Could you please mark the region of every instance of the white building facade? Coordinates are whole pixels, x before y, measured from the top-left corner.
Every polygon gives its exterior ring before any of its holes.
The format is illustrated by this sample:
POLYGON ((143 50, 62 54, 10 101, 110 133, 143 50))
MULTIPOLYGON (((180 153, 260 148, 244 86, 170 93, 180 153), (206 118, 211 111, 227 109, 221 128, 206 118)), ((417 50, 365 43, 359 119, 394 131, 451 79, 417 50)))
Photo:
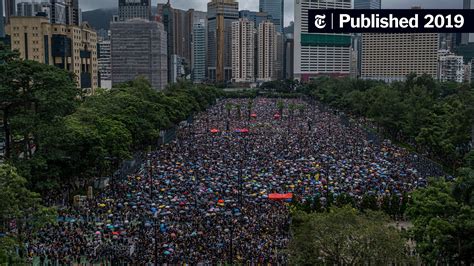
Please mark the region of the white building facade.
POLYGON ((338 77, 350 75, 351 65, 351 34, 308 33, 308 10, 313 9, 351 9, 352 5, 351 0, 297 0, 295 6, 295 19, 294 42, 294 73, 295 79, 302 81, 306 81, 318 76, 331 76, 338 77))
POLYGON ((254 62, 255 52, 255 29, 254 23, 246 18, 242 18, 232 23, 232 81, 237 83, 246 82, 255 82, 255 66, 254 62))
POLYGON ((257 82, 265 82, 273 80, 275 74, 275 70, 277 46, 277 37, 276 28, 273 22, 269 21, 263 21, 258 27, 258 73, 257 82))

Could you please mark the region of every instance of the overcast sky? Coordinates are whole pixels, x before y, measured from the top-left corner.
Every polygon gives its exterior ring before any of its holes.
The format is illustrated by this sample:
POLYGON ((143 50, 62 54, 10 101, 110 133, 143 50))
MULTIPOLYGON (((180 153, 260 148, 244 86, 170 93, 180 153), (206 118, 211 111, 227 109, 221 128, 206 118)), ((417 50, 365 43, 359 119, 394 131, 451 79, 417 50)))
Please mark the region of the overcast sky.
MULTIPOLYGON (((399 9, 409 8, 414 5, 420 5, 426 9, 432 8, 437 9, 462 8, 462 0, 382 0, 383 8, 401 8, 399 9)), ((80 5, 83 11, 91 10, 101 8, 112 8, 118 6, 118 0, 80 0, 80 5)), ((192 8, 199 10, 206 11, 208 0, 171 0, 172 6, 178 8, 188 10, 186 9, 192 8)), ((288 25, 290 21, 293 21, 294 3, 295 0, 285 0, 285 25, 288 25)), ((240 10, 248 9, 249 10, 258 10, 258 0, 238 0, 240 10)), ((157 2, 163 3, 167 0, 153 0, 153 5, 157 5, 157 2)))

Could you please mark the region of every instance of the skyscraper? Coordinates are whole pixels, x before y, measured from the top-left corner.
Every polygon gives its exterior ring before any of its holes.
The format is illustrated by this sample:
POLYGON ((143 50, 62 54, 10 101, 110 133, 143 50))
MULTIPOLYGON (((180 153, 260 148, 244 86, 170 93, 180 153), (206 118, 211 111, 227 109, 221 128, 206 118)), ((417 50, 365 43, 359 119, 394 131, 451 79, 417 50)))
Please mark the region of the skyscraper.
POLYGON ((82 22, 82 18, 81 11, 79 8, 79 0, 66 0, 66 20, 68 25, 80 25, 82 22))
POLYGON ((154 89, 160 90, 165 88, 167 84, 167 39, 163 24, 158 22, 138 18, 125 21, 120 21, 111 23, 111 47, 112 69, 112 85, 129 81, 141 76, 147 78, 154 89))
POLYGON ((99 38, 98 47, 98 56, 97 54, 100 82, 100 87, 109 89, 112 88, 112 84, 111 61, 111 44, 110 37, 106 38, 99 38))
MULTIPOLYGON (((474 43, 474 33, 462 33, 461 42, 461 43, 465 45, 470 43, 474 43)), ((463 0, 463 8, 466 9, 474 9, 474 1, 470 0, 463 0)))
POLYGON ((436 79, 438 74, 438 53, 439 35, 436 33, 401 33, 397 34, 387 33, 364 33, 362 36, 362 59, 361 78, 365 79, 382 80, 387 82, 400 81, 405 80, 407 75, 411 73, 422 74, 427 74, 436 79))
POLYGON ((303 81, 307 81, 313 77, 322 75, 337 76, 347 76, 350 74, 351 56, 351 34, 334 34, 308 33, 308 23, 307 19, 309 9, 351 9, 351 0, 334 0, 330 1, 318 0, 298 0, 295 5, 294 60, 294 72, 295 78, 303 81))
POLYGON ((50 19, 51 23, 56 24, 68 24, 67 21, 67 5, 65 1, 66 0, 50 0, 51 6, 51 15, 50 19))
POLYGON ((43 11, 43 6, 49 6, 49 3, 45 2, 41 3, 35 2, 19 2, 21 3, 17 3, 16 14, 16 16, 36 16, 36 14, 43 11))
MULTIPOLYGON (((169 0, 166 4, 158 3, 157 13, 159 18, 163 23, 168 36, 168 49, 167 47, 168 55, 169 69, 172 69, 171 64, 173 55, 178 55, 180 59, 179 62, 184 61, 184 75, 191 74, 193 49, 192 44, 192 34, 194 29, 194 25, 201 22, 201 20, 207 20, 207 13, 190 9, 186 11, 174 8, 171 5, 169 0)), ((169 71, 168 79, 169 83, 173 81, 171 74, 169 71)))
POLYGON ((381 9, 381 0, 354 0, 354 9, 381 9))
POLYGON ((271 81, 275 75, 275 68, 277 48, 277 34, 274 23, 270 21, 263 21, 258 27, 258 72, 257 81, 262 82, 271 81))
POLYGON ((256 28, 258 28, 258 25, 262 22, 268 20, 272 20, 272 16, 265 12, 258 12, 246 10, 242 10, 240 11, 239 12, 239 18, 246 18, 253 22, 256 28))
POLYGON ((152 19, 151 18, 151 0, 119 0, 119 9, 118 14, 119 20, 124 21, 135 18, 140 18, 148 20, 152 19))
POLYGON ((0 0, 0 39, 4 38, 5 36, 5 28, 3 14, 3 0, 0 0))
POLYGON ((272 17, 277 32, 283 33, 284 23, 284 0, 260 0, 259 3, 259 8, 261 12, 265 12, 272 17))
POLYGON ((439 63, 438 72, 439 70, 438 78, 440 82, 455 82, 460 83, 464 82, 464 75, 465 73, 463 56, 457 56, 453 54, 446 54, 448 55, 443 55, 439 57, 439 63))
POLYGON ((5 4, 5 20, 6 24, 9 24, 11 16, 15 16, 16 0, 4 0, 5 4))
POLYGON ((285 37, 285 79, 293 79, 294 75, 293 76, 294 66, 294 43, 293 34, 287 34, 285 37))
POLYGON ((193 81, 198 83, 205 80, 206 72, 206 50, 207 52, 206 39, 207 30, 204 18, 201 23, 194 24, 193 31, 193 36, 192 45, 193 49, 192 56, 192 77, 193 81))
POLYGON ((246 18, 244 18, 232 23, 232 82, 255 82, 255 75, 254 77, 255 69, 254 61, 255 57, 255 28, 254 23, 246 18))
MULTIPOLYGON (((165 30, 167 34, 167 61, 168 67, 167 65, 168 70, 171 70, 172 55, 176 53, 175 51, 174 42, 175 38, 174 37, 175 32, 174 27, 174 11, 171 5, 169 0, 166 4, 158 4, 158 15, 160 18, 165 30)), ((168 71, 167 76, 167 81, 170 82, 172 81, 171 71, 168 71)))
MULTIPOLYGON (((352 48, 351 77, 355 78, 360 77, 361 65, 362 42, 362 34, 354 34, 353 37, 352 48)), ((354 0, 354 9, 381 9, 381 0, 354 0)))
POLYGON ((232 78, 232 22, 237 21, 239 16, 238 7, 238 3, 233 0, 213 0, 208 3, 208 46, 208 79, 212 81, 221 82, 229 82, 232 78))
POLYGON ((191 74, 192 64, 193 42, 193 33, 195 24, 200 24, 204 25, 207 29, 206 24, 207 26, 207 12, 197 11, 193 9, 189 9, 185 14, 184 24, 185 24, 184 34, 183 38, 184 38, 182 50, 184 54, 180 55, 185 59, 186 65, 186 74, 191 74))

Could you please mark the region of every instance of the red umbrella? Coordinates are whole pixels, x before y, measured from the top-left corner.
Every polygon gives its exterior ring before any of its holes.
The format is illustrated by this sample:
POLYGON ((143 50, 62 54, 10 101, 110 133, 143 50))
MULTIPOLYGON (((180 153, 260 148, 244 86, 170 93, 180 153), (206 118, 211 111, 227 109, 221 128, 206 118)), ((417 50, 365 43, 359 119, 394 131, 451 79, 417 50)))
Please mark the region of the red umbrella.
POLYGON ((277 120, 281 118, 281 115, 278 113, 274 115, 274 119, 277 120))
POLYGON ((221 200, 217 200, 219 201, 217 202, 221 204, 225 202, 224 201, 223 199, 219 199, 221 200))
POLYGON ((268 199, 273 200, 291 200, 293 198, 293 194, 292 193, 282 194, 277 193, 273 193, 268 195, 268 199))
POLYGON ((218 133, 221 131, 218 129, 214 129, 216 128, 212 129, 209 131, 212 133, 218 133))
POLYGON ((256 118, 257 116, 258 115, 254 113, 252 114, 251 115, 252 118, 256 118))
POLYGON ((241 128, 241 133, 249 133, 249 129, 245 128, 243 128, 242 130, 241 128))

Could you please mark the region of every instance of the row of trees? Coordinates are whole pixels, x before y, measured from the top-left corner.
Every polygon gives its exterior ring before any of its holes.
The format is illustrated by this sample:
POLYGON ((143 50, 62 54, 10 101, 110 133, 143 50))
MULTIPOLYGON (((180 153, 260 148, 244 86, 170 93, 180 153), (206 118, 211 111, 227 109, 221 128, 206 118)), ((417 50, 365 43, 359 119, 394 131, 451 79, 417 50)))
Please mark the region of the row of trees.
POLYGON ((187 83, 174 84, 164 91, 153 90, 148 82, 141 78, 123 84, 109 91, 99 90, 95 95, 85 97, 75 84, 73 75, 66 71, 50 66, 31 61, 18 60, 18 53, 8 51, 0 42, 0 112, 5 145, 4 164, 0 164, 0 263, 21 263, 24 256, 22 246, 25 238, 34 234, 43 224, 55 222, 55 209, 42 206, 40 194, 32 191, 42 192, 46 195, 52 195, 64 184, 71 184, 79 179, 87 180, 107 174, 122 160, 130 157, 135 152, 157 143, 161 131, 169 128, 184 120, 194 113, 202 111, 215 102, 221 91, 210 87, 197 87, 187 83))
POLYGON ((130 157, 133 152, 142 150, 149 145, 156 144, 161 130, 167 129, 185 119, 193 113, 204 110, 220 96, 220 90, 208 87, 196 87, 186 83, 176 84, 161 92, 153 90, 145 79, 138 79, 121 85, 109 91, 99 91, 93 96, 84 97, 77 88, 70 73, 54 67, 30 61, 18 60, 15 54, 4 52, 0 69, 0 114, 2 114, 5 134, 5 159, 16 166, 22 175, 29 180, 32 187, 41 190, 80 178, 96 177, 105 174, 120 161, 130 157))
POLYGON ((474 262, 472 256, 474 252, 474 171, 470 168, 461 168, 456 182, 448 182, 442 179, 432 180, 428 187, 415 190, 410 196, 409 200, 399 201, 399 196, 386 197, 380 202, 374 197, 370 195, 364 196, 361 203, 356 204, 352 198, 342 194, 333 199, 329 196, 330 200, 325 205, 321 204, 320 198, 309 199, 303 204, 296 203, 291 207, 292 213, 292 232, 293 236, 290 247, 290 251, 295 265, 315 265, 323 263, 346 264, 361 264, 365 263, 386 264, 391 262, 406 263, 413 259, 409 256, 416 253, 422 261, 429 265, 441 264, 470 265, 474 262), (389 227, 388 224, 395 224, 388 218, 393 216, 403 215, 409 218, 408 231, 401 232, 389 227), (386 251, 390 254, 382 253, 386 251))
POLYGON ((293 208, 299 210, 310 213, 311 212, 319 212, 317 213, 327 212, 330 208, 335 207, 340 208, 345 206, 349 206, 357 209, 363 212, 368 211, 381 211, 393 219, 399 219, 405 216, 404 215, 410 200, 410 197, 407 192, 400 196, 395 194, 379 197, 373 194, 364 194, 361 199, 357 200, 352 196, 346 193, 341 193, 336 196, 331 191, 326 195, 316 195, 311 198, 306 198, 303 203, 296 201, 293 204, 293 208))
POLYGON ((429 187, 417 190, 412 193, 412 197, 406 213, 414 225, 410 232, 410 237, 415 240, 417 251, 425 262, 430 265, 438 264, 467 265, 471 265, 474 261, 472 254, 474 254, 474 172, 473 168, 463 168, 458 171, 458 176, 456 182, 447 182, 444 180, 432 180, 429 187))
POLYGON ((433 158, 455 169, 461 166, 464 157, 470 148, 471 132, 474 120, 474 88, 468 84, 446 83, 437 82, 427 75, 417 76, 411 73, 405 82, 398 82, 387 84, 382 82, 347 79, 335 79, 323 77, 299 88, 299 91, 311 96, 321 102, 355 115, 368 118, 376 124, 380 132, 395 140, 410 144, 420 152, 427 153, 433 158))
POLYGON ((296 264, 343 263, 341 264, 362 263, 386 264, 395 262, 410 263, 406 250, 413 248, 425 264, 445 264, 468 265, 473 264, 474 243, 474 152, 470 152, 471 131, 474 121, 474 89, 470 84, 438 83, 428 76, 424 75, 418 77, 414 74, 408 76, 406 81, 387 84, 383 82, 343 79, 320 78, 306 85, 299 87, 298 92, 308 95, 321 102, 356 116, 369 119, 377 128, 379 132, 395 140, 409 144, 416 150, 425 153, 451 167, 456 177, 452 183, 440 178, 431 180, 428 187, 418 189, 409 195, 385 197, 380 201, 369 195, 364 196, 361 202, 357 202, 343 194, 337 196, 325 195, 329 200, 325 205, 321 205, 320 197, 309 199, 303 204, 296 205, 292 227, 294 237, 291 247, 292 258, 296 264), (402 215, 409 218, 411 226, 406 235, 387 227, 389 220, 382 214, 373 215, 374 210, 379 210, 392 217, 402 215), (358 250, 354 254, 349 250, 358 250), (407 243, 415 244, 407 247, 407 243), (402 242, 400 236, 405 236, 402 242), (406 242, 409 238, 413 242, 406 242), (382 253, 389 250, 389 254, 382 253))
POLYGON ((315 212, 309 213, 298 211, 292 214, 292 221, 291 228, 292 238, 289 251, 291 265, 370 265, 409 264, 410 259, 406 251, 406 243, 399 231, 395 228, 388 225, 390 221, 383 213, 370 211, 363 213, 347 206, 340 208, 333 207, 327 212, 319 213, 315 212))
POLYGON ((19 175, 14 167, 7 164, 0 164, 0 259, 0 264, 5 265, 21 265, 24 261, 21 259, 24 257, 23 240, 30 236, 35 235, 42 226, 46 224, 50 224, 55 222, 56 213, 55 209, 44 207, 41 203, 41 199, 40 195, 27 189, 27 180, 19 175))

